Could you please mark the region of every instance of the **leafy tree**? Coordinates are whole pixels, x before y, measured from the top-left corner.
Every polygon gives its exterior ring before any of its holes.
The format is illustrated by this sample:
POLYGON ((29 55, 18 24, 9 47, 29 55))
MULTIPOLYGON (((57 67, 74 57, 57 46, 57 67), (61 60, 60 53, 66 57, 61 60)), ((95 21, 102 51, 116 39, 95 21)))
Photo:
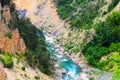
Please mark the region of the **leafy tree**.
POLYGON ((18 23, 17 28, 19 29, 20 33, 20 34, 23 38, 27 47, 28 51, 26 56, 29 64, 33 67, 37 67, 42 66, 44 67, 40 67, 40 71, 41 69, 44 73, 49 74, 51 73, 50 68, 51 70, 51 62, 50 57, 47 51, 46 46, 45 39, 41 30, 39 30, 33 25, 31 23, 29 20, 30 19, 26 19, 22 18, 24 19, 20 19, 18 23))
POLYGON ((9 4, 13 1, 11 0, 0 0, 0 1, 3 7, 5 5, 11 5, 9 4))
POLYGON ((109 52, 116 52, 114 51, 120 52, 120 48, 119 48, 120 46, 120 42, 116 43, 111 43, 111 45, 109 47, 109 52))
POLYGON ((112 0, 112 2, 108 7, 108 12, 112 11, 119 2, 120 0, 112 0))
POLYGON ((45 38, 42 31, 35 27, 28 18, 25 18, 19 19, 17 14, 15 10, 12 14, 12 18, 9 23, 8 25, 10 29, 11 28, 12 29, 17 28, 19 29, 20 35, 24 40, 25 44, 27 48, 26 57, 27 60, 30 65, 30 66, 34 67, 38 67, 41 71, 47 74, 51 75, 52 64, 50 63, 52 63, 48 52, 46 48, 45 38))
POLYGON ((110 63, 108 62, 100 62, 101 57, 110 53, 111 52, 116 52, 114 51, 120 52, 119 48, 120 44, 120 22, 119 24, 120 18, 120 13, 118 12, 114 12, 106 18, 106 21, 101 21, 97 24, 96 24, 95 28, 96 32, 95 31, 95 36, 92 37, 94 37, 93 40, 86 45, 83 50, 84 55, 85 55, 88 62, 88 64, 93 65, 91 66, 97 67, 101 69, 104 69, 104 65, 105 67, 107 63, 110 63))

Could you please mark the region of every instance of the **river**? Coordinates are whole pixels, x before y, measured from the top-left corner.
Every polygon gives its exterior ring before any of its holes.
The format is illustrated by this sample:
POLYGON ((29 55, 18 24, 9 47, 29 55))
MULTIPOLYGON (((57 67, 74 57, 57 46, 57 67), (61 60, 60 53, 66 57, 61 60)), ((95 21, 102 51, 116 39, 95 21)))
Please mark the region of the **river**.
POLYGON ((46 35, 45 34, 45 38, 48 44, 48 47, 47 48, 50 53, 51 53, 51 57, 55 59, 57 61, 57 65, 58 64, 60 69, 63 69, 63 72, 61 78, 62 76, 62 80, 80 80, 78 75, 80 72, 80 67, 76 64, 68 57, 66 55, 69 53, 63 54, 64 52, 63 48, 61 48, 58 44, 55 43, 53 37, 49 35, 50 36, 46 35), (57 48, 56 46, 57 45, 57 48))

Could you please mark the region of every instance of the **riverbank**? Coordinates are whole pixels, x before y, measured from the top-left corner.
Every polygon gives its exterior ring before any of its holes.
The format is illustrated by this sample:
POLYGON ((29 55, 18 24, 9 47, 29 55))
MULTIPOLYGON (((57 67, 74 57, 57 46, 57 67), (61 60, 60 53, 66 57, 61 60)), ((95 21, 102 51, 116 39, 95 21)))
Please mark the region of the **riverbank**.
POLYGON ((113 74, 108 72, 99 70, 100 69, 93 68, 87 64, 87 62, 83 54, 82 53, 72 54, 74 53, 69 53, 63 49, 65 49, 65 48, 59 45, 62 45, 59 43, 54 39, 53 39, 55 43, 54 42, 55 47, 53 47, 57 49, 56 52, 57 50, 57 54, 67 56, 68 57, 75 63, 79 66, 81 71, 78 76, 79 78, 79 80, 88 80, 92 78, 94 78, 94 80, 111 80, 113 75, 113 74))
MULTIPOLYGON (((111 74, 107 72, 103 71, 93 68, 86 64, 88 63, 86 61, 84 55, 82 55, 82 53, 73 54, 72 52, 72 54, 67 52, 67 51, 64 50, 65 48, 59 45, 61 45, 61 44, 57 42, 55 36, 54 36, 51 34, 49 34, 45 31, 43 31, 45 35, 48 35, 44 37, 47 37, 47 40, 45 40, 49 43, 53 43, 54 48, 53 46, 53 48, 58 56, 65 56, 69 57, 72 61, 80 67, 80 71, 81 71, 78 75, 79 79, 75 79, 78 80, 89 80, 90 78, 94 78, 94 80, 101 80, 102 77, 102 80, 107 80, 105 79, 110 80, 111 80, 112 74, 111 74)), ((53 79, 56 80, 63 80, 61 76, 62 76, 63 72, 63 71, 57 63, 55 65, 55 74, 57 74, 53 76, 53 79)))
POLYGON ((80 71, 81 69, 80 75, 79 73, 80 80, 89 80, 89 76, 91 76, 85 73, 87 73, 92 74, 88 72, 93 72, 93 68, 89 68, 89 66, 85 64, 85 59, 83 55, 79 56, 79 54, 71 54, 65 51, 63 47, 61 47, 59 43, 55 43, 55 48, 57 49, 56 52, 58 55, 61 55, 69 57, 69 58, 81 68, 80 71))
MULTIPOLYGON (((76 65, 80 66, 81 70, 80 75, 79 73, 79 77, 83 80, 89 80, 89 78, 87 74, 85 73, 89 72, 92 72, 92 67, 90 70, 89 67, 85 64, 84 60, 85 61, 84 57, 82 55, 80 59, 79 55, 77 55, 71 54, 64 50, 64 48, 60 46, 60 43, 56 42, 55 37, 50 34, 49 34, 45 31, 44 30, 44 34, 48 36, 44 36, 48 39, 45 40, 49 43, 53 43, 53 46, 55 47, 53 47, 55 51, 58 56, 66 56, 70 58, 76 65)), ((60 65, 56 64, 54 65, 58 65, 58 66, 55 66, 55 70, 56 68, 55 73, 58 75, 54 76, 54 78, 56 80, 62 80, 62 77, 61 77, 63 73, 63 69, 62 71, 59 66, 60 65)))

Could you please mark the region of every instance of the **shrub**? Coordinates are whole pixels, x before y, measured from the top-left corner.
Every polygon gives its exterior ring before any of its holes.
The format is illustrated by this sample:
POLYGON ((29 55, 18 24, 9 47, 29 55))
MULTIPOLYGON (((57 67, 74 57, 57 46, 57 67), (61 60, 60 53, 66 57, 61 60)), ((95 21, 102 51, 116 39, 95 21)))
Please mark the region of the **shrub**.
POLYGON ((37 80, 41 79, 40 78, 40 76, 35 76, 34 78, 37 80))
POLYGON ((88 80, 94 80, 94 78, 92 77, 88 80))
POLYGON ((6 54, 8 53, 4 54, 4 56, 5 57, 1 58, 0 59, 4 65, 4 66, 8 68, 12 68, 14 64, 13 62, 12 55, 10 54, 6 54))
POLYGON ((13 1, 11 0, 1 0, 1 2, 2 6, 7 5, 8 5, 13 1))
POLYGON ((72 50, 74 53, 77 53, 81 50, 78 48, 79 47, 75 48, 72 50))
POLYGON ((21 80, 19 79, 14 79, 17 80, 21 80))
POLYGON ((12 39, 12 34, 11 33, 8 33, 4 35, 10 39, 12 39))
POLYGON ((27 69, 23 66, 22 65, 22 70, 25 71, 27 69))

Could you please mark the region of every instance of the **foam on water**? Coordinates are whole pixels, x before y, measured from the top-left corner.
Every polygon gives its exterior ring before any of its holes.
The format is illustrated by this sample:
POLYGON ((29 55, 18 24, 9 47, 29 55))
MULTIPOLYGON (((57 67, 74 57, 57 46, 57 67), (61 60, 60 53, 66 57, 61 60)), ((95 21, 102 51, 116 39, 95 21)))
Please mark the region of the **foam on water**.
POLYGON ((62 58, 63 56, 62 55, 54 54, 57 58, 62 58))
POLYGON ((54 41, 52 37, 48 37, 47 35, 44 35, 47 42, 48 41, 50 43, 54 43, 54 41))
MULTIPOLYGON (((51 56, 55 58, 60 66, 60 68, 62 68, 66 70, 66 73, 62 75, 63 80, 80 80, 78 76, 79 72, 80 74, 80 69, 78 65, 77 65, 69 58, 65 56, 59 54, 51 54, 51 56)), ((49 44, 47 48, 50 53, 56 53, 55 51, 57 51, 57 53, 58 53, 62 53, 59 51, 54 49, 54 41, 52 37, 50 36, 45 35, 45 38, 48 43, 49 41, 49 44)))

